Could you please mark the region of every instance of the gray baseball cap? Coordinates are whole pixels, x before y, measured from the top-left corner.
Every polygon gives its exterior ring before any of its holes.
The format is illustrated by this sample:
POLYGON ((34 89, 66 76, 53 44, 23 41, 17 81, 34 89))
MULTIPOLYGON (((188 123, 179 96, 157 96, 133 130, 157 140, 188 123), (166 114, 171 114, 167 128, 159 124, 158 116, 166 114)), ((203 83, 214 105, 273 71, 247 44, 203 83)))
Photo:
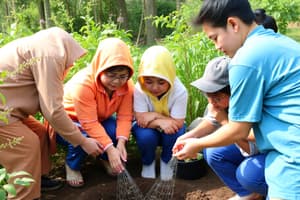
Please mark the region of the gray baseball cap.
POLYGON ((228 69, 229 61, 230 63, 230 58, 224 56, 220 56, 215 58, 208 62, 205 69, 203 76, 199 79, 195 81, 192 82, 191 85, 206 93, 212 93, 216 92, 229 85, 228 69))

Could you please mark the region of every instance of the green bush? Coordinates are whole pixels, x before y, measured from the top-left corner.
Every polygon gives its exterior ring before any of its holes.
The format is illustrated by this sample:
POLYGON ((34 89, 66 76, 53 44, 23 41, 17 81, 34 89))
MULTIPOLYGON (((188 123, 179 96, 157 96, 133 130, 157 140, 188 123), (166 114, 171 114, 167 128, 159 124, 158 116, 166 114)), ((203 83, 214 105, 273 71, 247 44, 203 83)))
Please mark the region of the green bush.
POLYGON ((12 173, 8 173, 4 167, 3 169, 1 165, 0 168, 0 199, 3 200, 7 199, 7 196, 10 195, 14 197, 16 196, 16 192, 15 185, 19 185, 27 187, 29 187, 32 182, 34 182, 34 181, 29 173, 22 171, 12 173))
MULTIPOLYGON (((157 6, 157 16, 161 16, 168 15, 174 11, 176 10, 176 5, 174 1, 158 0, 157 2, 156 0, 157 6)), ((162 38, 172 33, 173 30, 174 32, 174 29, 166 27, 158 27, 158 37, 161 38, 162 38)))
POLYGON ((300 28, 299 24, 297 27, 295 24, 295 27, 292 27, 287 30, 287 35, 300 43, 300 28))
POLYGON ((253 9, 254 10, 258 8, 262 8, 265 9, 267 14, 273 16, 276 20, 278 26, 279 32, 285 34, 287 31, 288 25, 289 23, 299 21, 300 7, 300 0, 282 0, 278 1, 270 0, 250 0, 251 5, 253 9))

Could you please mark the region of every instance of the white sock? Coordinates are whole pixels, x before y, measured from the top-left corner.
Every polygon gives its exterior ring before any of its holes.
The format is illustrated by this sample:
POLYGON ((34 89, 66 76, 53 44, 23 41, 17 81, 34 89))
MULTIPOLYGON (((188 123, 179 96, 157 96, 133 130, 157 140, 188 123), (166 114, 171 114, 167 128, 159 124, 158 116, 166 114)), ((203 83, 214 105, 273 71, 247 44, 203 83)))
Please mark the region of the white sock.
POLYGON ((166 180, 164 181, 171 180, 173 177, 173 169, 172 169, 170 164, 166 163, 162 160, 160 160, 160 174, 161 180, 166 180))
POLYGON ((143 165, 142 170, 141 176, 144 178, 151 178, 155 179, 156 178, 155 169, 155 160, 149 165, 143 165))

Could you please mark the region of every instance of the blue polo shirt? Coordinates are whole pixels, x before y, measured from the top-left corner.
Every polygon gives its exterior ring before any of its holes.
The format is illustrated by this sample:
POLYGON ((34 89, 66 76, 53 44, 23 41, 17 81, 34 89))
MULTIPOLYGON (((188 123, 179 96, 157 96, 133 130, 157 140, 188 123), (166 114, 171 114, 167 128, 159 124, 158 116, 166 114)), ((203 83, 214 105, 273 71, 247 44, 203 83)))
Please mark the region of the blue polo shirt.
POLYGON ((300 199, 300 44, 293 40, 280 34, 275 33, 271 30, 258 25, 248 36, 244 44, 237 52, 231 61, 229 68, 229 78, 231 90, 231 94, 229 110, 229 118, 233 121, 253 123, 253 127, 258 147, 263 152, 267 152, 265 172, 266 176, 266 180, 269 186, 269 196, 286 199, 300 199))

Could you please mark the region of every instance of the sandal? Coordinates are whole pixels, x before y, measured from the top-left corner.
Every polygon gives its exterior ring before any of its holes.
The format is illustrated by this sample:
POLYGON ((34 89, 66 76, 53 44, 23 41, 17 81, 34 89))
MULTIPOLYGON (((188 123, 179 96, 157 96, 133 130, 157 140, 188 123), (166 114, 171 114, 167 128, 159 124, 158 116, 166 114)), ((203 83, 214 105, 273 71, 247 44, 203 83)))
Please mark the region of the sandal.
POLYGON ((66 175, 66 181, 68 184, 70 186, 74 188, 79 188, 84 186, 84 183, 83 178, 80 172, 81 171, 73 170, 66 164, 65 163, 66 175))

